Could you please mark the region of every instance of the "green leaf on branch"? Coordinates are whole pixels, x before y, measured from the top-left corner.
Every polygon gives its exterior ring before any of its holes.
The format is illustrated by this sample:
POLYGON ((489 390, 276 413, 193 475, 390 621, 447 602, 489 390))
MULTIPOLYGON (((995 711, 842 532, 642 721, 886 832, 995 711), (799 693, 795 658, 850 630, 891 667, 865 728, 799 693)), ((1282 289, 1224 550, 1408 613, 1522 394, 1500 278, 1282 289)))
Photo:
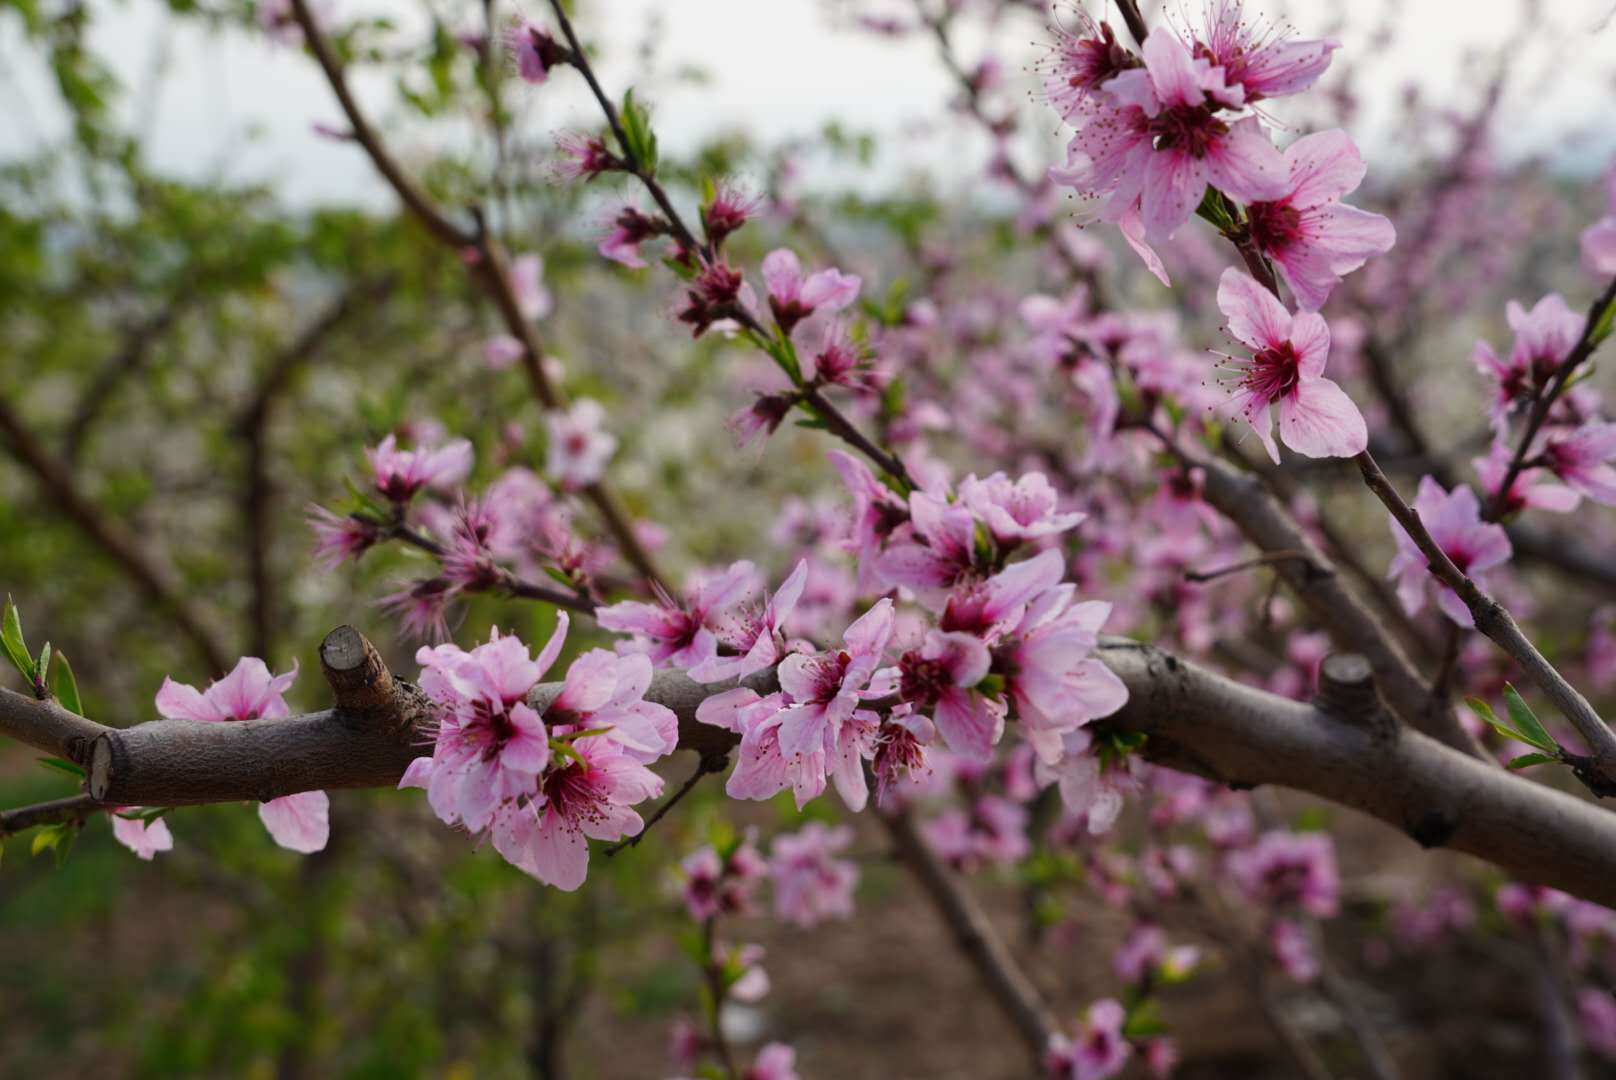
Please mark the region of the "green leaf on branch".
POLYGON ((644 173, 654 173, 658 163, 658 152, 656 136, 651 128, 648 113, 634 98, 634 93, 631 87, 625 93, 620 113, 621 125, 627 145, 626 149, 633 163, 644 173))
POLYGON ((1616 325, 1616 301, 1606 305, 1590 331, 1588 339, 1590 348, 1596 347, 1611 334, 1616 325))
POLYGON ((42 757, 37 759, 42 766, 71 775, 82 780, 87 776, 86 771, 78 765, 65 759, 56 757, 42 757))
POLYGON ((81 823, 76 821, 56 823, 40 827, 35 833, 31 845, 31 854, 37 856, 48 850, 53 853, 58 868, 64 863, 80 831, 81 823))
POLYGON ((1517 770, 1536 765, 1556 763, 1559 759, 1551 755, 1533 752, 1518 756, 1508 762, 1507 767, 1512 770, 1517 770))
POLYGON ((57 650, 48 681, 50 690, 64 708, 78 715, 84 715, 81 696, 76 681, 76 676, 66 655, 57 650))
POLYGON ((47 641, 43 646, 33 674, 33 681, 36 687, 45 687, 51 664, 53 651, 51 643, 47 641))
POLYGON ((1542 750, 1553 752, 1556 748, 1551 739, 1546 747, 1534 737, 1512 727, 1497 718, 1490 705, 1481 699, 1472 697, 1466 699, 1467 703, 1478 716, 1498 733, 1506 738, 1521 742, 1542 750))
POLYGON ((1155 998, 1146 998, 1129 1012, 1123 1028, 1123 1034, 1131 1039, 1135 1039, 1162 1034, 1168 1029, 1161 1017, 1159 1005, 1155 998))
POLYGON ((1538 720, 1533 712, 1512 685, 1505 684, 1505 700, 1510 719, 1517 729, 1527 736, 1526 741, 1549 753, 1558 752, 1558 745, 1538 720))
POLYGON ((24 640, 19 613, 13 600, 8 596, 3 613, 0 617, 0 643, 15 667, 24 678, 33 681, 33 660, 24 640))

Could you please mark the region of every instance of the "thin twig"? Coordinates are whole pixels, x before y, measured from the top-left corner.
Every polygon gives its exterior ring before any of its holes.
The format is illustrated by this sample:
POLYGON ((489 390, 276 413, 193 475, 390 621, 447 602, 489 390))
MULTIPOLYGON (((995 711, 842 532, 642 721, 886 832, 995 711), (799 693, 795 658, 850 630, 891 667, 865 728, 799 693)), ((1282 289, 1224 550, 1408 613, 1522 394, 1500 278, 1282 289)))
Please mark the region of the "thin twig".
POLYGON ((1506 608, 1479 588, 1453 561, 1429 533, 1416 511, 1404 501, 1367 450, 1356 457, 1365 482, 1426 558, 1431 574, 1455 592, 1470 612, 1476 627, 1515 659, 1581 735, 1592 753, 1587 767, 1578 774, 1594 793, 1603 796, 1616 794, 1616 737, 1585 698, 1559 672, 1526 637, 1506 608))
POLYGON ((722 771, 727 763, 727 757, 702 756, 699 760, 695 770, 677 790, 660 804, 644 823, 640 831, 607 847, 604 852, 607 857, 613 856, 625 849, 635 847, 657 822, 692 791, 705 776, 722 771))
POLYGON ((1209 582, 1219 578, 1251 569, 1269 566, 1292 560, 1308 560, 1312 557, 1306 552, 1298 550, 1279 550, 1266 553, 1234 563, 1204 571, 1184 570, 1184 580, 1197 583, 1209 582))
POLYGON ((107 807, 87 794, 76 795, 0 812, 0 837, 4 837, 37 827, 68 822, 81 821, 90 814, 107 807))
POLYGON ((1531 447, 1553 408, 1570 384, 1579 367, 1592 355, 1598 344, 1593 335, 1609 309, 1616 301, 1616 278, 1613 279, 1604 292, 1591 306, 1579 339, 1556 369, 1547 387, 1538 394, 1508 468, 1487 509, 1487 519, 1497 521, 1507 512, 1509 493, 1526 466, 1531 447))

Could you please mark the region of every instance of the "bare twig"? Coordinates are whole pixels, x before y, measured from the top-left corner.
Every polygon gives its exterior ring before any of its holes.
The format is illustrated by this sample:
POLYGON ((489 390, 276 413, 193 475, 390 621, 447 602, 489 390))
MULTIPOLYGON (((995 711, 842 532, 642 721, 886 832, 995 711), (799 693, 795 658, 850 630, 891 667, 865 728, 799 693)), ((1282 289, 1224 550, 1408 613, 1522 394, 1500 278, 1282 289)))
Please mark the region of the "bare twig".
POLYGON ((906 809, 880 816, 894 844, 896 855, 909 869, 947 925, 957 947, 966 957, 1036 1062, 1046 1050, 1051 1036, 1057 1032, 1056 1024, 1036 987, 1029 981, 963 883, 941 862, 923 838, 906 809))
POLYGON ((67 822, 80 822, 89 815, 105 808, 100 802, 85 793, 33 805, 0 812, 0 839, 36 827, 67 822))
POLYGON ((1312 557, 1306 552, 1297 550, 1281 550, 1264 553, 1254 557, 1205 571, 1185 570, 1183 575, 1186 581, 1198 583, 1206 583, 1220 578, 1252 569, 1270 566, 1293 560, 1306 561, 1312 557))

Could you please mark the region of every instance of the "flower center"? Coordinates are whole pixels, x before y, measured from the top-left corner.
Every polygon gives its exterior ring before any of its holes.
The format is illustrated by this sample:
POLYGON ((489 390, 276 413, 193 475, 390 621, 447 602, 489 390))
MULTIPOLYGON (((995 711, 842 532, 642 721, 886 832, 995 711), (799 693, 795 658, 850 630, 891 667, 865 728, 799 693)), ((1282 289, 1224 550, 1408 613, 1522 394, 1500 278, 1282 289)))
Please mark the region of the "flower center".
POLYGON ((1147 130, 1156 140, 1155 145, 1158 150, 1177 150, 1198 159, 1205 157, 1212 144, 1227 134, 1229 130, 1227 124, 1216 118, 1206 106, 1177 105, 1164 110, 1148 123, 1147 130))
POLYGON ((1253 237, 1260 248, 1267 252, 1282 253, 1301 238, 1301 214, 1297 209, 1285 203, 1271 202, 1254 202, 1248 208, 1249 226, 1253 237))
POLYGON ((1261 351, 1254 356, 1242 384, 1255 395, 1265 401, 1273 401, 1294 394, 1300 381, 1299 360, 1290 342, 1284 342, 1261 351))

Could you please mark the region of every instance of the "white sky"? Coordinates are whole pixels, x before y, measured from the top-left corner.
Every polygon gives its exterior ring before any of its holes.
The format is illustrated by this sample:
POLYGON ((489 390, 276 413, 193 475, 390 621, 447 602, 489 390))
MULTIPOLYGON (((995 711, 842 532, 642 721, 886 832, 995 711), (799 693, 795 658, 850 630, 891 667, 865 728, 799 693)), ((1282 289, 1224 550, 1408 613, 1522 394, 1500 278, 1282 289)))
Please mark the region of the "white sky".
MULTIPOLYGON (((846 28, 847 0, 592 0, 584 31, 607 48, 602 80, 616 92, 636 78, 632 56, 651 18, 659 18, 662 71, 697 64, 714 77, 708 85, 657 90, 656 125, 664 146, 677 150, 726 128, 783 136, 809 134, 833 118, 856 128, 895 134, 938 114, 953 90, 928 39, 887 40, 846 28)), ((169 74, 152 108, 131 113, 151 116, 149 153, 159 167, 191 175, 219 170, 235 178, 273 177, 285 199, 298 203, 371 198, 382 190, 359 153, 311 134, 313 120, 341 124, 336 108, 311 59, 245 32, 210 33, 192 24, 176 26, 157 0, 131 0, 123 4, 96 4, 93 43, 130 87, 150 85, 150 72, 166 55, 169 74)), ((1530 36, 1521 34, 1520 0, 1354 0, 1352 23, 1339 31, 1347 46, 1338 57, 1364 54, 1366 35, 1389 3, 1401 11, 1401 29, 1382 61, 1359 137, 1372 148, 1394 149, 1398 133, 1384 129, 1391 104, 1409 79, 1438 100, 1451 94, 1466 55, 1510 40, 1532 58, 1531 72, 1553 71, 1557 79, 1546 91, 1534 90, 1535 73, 1517 81, 1502 127, 1512 152, 1560 151, 1569 132, 1592 131, 1573 155, 1583 165, 1604 161, 1616 143, 1616 95, 1610 73, 1616 62, 1615 0, 1540 0, 1540 19, 1530 36)), ((64 131, 49 77, 23 43, 15 15, 0 12, 0 157, 11 156, 64 131)), ((577 79, 563 75, 536 90, 512 84, 532 97, 525 130, 596 124, 577 79)), ((1035 85, 1026 67, 1038 54, 1035 26, 1025 21, 1003 27, 996 38, 1017 98, 1035 85)), ((1333 31, 1336 5, 1318 0, 1247 0, 1248 8, 1286 17, 1304 35, 1333 31)), ((979 143, 953 141, 927 147, 924 160, 944 174, 969 175, 983 160, 979 143)), ((360 97, 382 116, 393 98, 387 78, 360 78, 360 97)), ((330 0, 336 14, 400 8, 377 0, 330 0)), ((1058 144, 1053 118, 1030 136, 1048 139, 1034 153, 1053 153, 1058 144)), ((980 55, 981 38, 956 43, 968 60, 980 55)), ((1201 0, 1173 0, 1174 6, 1198 9, 1201 0)), ((546 8, 539 0, 525 0, 535 16, 546 8)), ((895 12, 907 9, 906 0, 885 0, 895 12)), ((468 26, 479 5, 466 3, 468 26)))

